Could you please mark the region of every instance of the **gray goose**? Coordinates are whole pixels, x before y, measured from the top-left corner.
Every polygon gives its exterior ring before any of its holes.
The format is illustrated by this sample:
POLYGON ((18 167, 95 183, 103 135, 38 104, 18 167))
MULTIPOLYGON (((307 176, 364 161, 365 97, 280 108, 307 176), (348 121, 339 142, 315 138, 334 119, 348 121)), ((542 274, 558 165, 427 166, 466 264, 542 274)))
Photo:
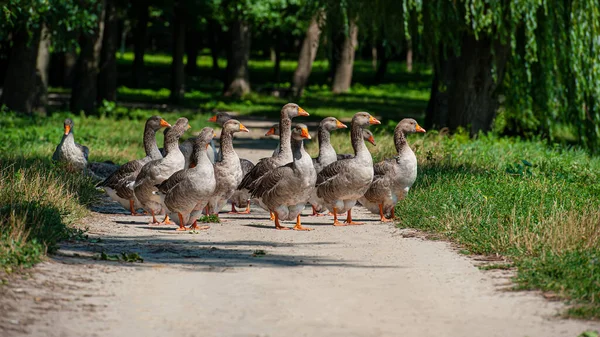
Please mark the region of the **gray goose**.
POLYGON ((214 171, 213 166, 207 153, 208 145, 215 135, 214 130, 206 126, 194 140, 194 151, 192 155, 192 161, 190 168, 181 170, 175 173, 168 179, 156 186, 167 209, 175 216, 175 212, 178 219, 179 228, 176 230, 186 230, 186 225, 191 225, 189 229, 208 229, 208 226, 197 226, 197 218, 205 207, 216 186, 214 171))
POLYGON ((233 134, 237 132, 250 132, 247 128, 235 119, 231 119, 223 124, 223 128, 220 139, 220 160, 214 164, 214 173, 216 181, 216 188, 208 203, 208 207, 207 214, 218 214, 222 207, 232 195, 243 178, 243 174, 240 159, 235 151, 233 147, 233 134))
POLYGON ((157 147, 155 134, 161 127, 170 127, 170 124, 159 116, 152 116, 146 122, 143 137, 144 148, 146 155, 144 158, 131 161, 123 165, 114 173, 96 186, 102 187, 111 198, 121 204, 124 208, 129 210, 132 215, 138 215, 135 210, 142 207, 137 199, 134 195, 133 189, 133 185, 137 176, 145 164, 151 161, 163 158, 157 147))
MULTIPOLYGON (((178 146, 178 141, 185 131, 190 128, 187 118, 179 118, 174 126, 166 129, 165 134, 164 146, 166 154, 164 158, 151 161, 144 165, 136 178, 134 185, 134 195, 139 201, 143 208, 152 214, 152 224, 159 224, 155 217, 155 214, 160 214, 164 209, 162 202, 159 196, 154 193, 157 190, 155 186, 161 183, 179 170, 184 169, 185 159, 178 146)), ((168 213, 161 224, 173 224, 169 220, 168 213)))
POLYGON ((274 214, 275 229, 290 229, 282 226, 279 221, 292 220, 296 219, 296 225, 292 228, 295 230, 310 230, 302 227, 300 217, 306 203, 315 187, 316 175, 312 160, 304 148, 303 143, 303 139, 311 139, 305 124, 296 124, 292 130, 291 143, 293 158, 292 162, 271 170, 260 178, 254 185, 250 191, 253 197, 261 200, 261 204, 268 210, 274 214))
POLYGON ((57 146, 54 153, 53 152, 52 160, 65 163, 68 170, 73 171, 82 171, 86 169, 89 155, 89 149, 85 146, 79 144, 74 141, 74 136, 73 132, 74 124, 70 118, 64 119, 64 131, 63 136, 60 142, 57 146))
MULTIPOLYGON (((232 207, 230 214, 250 214, 250 198, 249 194, 247 190, 235 190, 230 199, 232 207), (238 212, 235 207, 237 204, 238 206, 246 204, 246 208, 244 211, 238 212)), ((222 127, 223 127, 225 123, 233 118, 229 113, 225 112, 219 112, 207 121, 216 123, 222 127)), ((242 167, 242 178, 255 166, 250 160, 243 158, 239 158, 241 169, 242 167)), ((221 157, 221 148, 216 157, 219 161, 221 157)))
MULTIPOLYGON (((376 143, 373 134, 370 130, 367 129, 363 129, 363 138, 374 146, 376 146, 376 143)), ((354 157, 354 154, 337 154, 337 160, 349 159, 354 157)))
MULTIPOLYGON (((320 122, 318 129, 318 133, 319 153, 317 157, 313 159, 313 164, 316 174, 320 173, 323 168, 336 161, 337 159, 336 151, 331 144, 331 137, 330 132, 336 129, 347 128, 347 126, 335 118, 333 117, 327 117, 320 122)), ((316 188, 311 195, 309 201, 312 207, 312 216, 318 216, 323 210, 322 200, 316 196, 316 188)))
POLYGON ((296 104, 292 103, 289 103, 284 105, 280 113, 280 145, 281 151, 275 156, 261 159, 248 174, 246 174, 238 187, 239 190, 251 190, 258 179, 268 172, 280 166, 284 165, 293 161, 293 155, 291 149, 291 130, 292 118, 299 116, 306 116, 310 115, 296 104))
POLYGON ((395 216, 394 209, 397 202, 405 197, 415 181, 417 176, 417 160, 414 153, 408 144, 406 134, 427 132, 413 119, 408 118, 400 121, 397 125, 394 131, 394 142, 398 155, 378 163, 374 165, 374 170, 375 176, 369 188, 363 197, 359 199, 361 204, 374 213, 379 213, 381 222, 393 221, 386 218, 384 214, 391 214, 392 220, 395 216))
POLYGON ((371 124, 380 124, 379 121, 366 112, 358 112, 353 117, 351 131, 351 141, 355 153, 355 157, 334 162, 323 169, 317 176, 317 196, 323 200, 323 203, 334 216, 334 226, 362 224, 357 222, 352 222, 351 209, 359 198, 362 197, 369 187, 374 175, 372 158, 370 153, 364 142, 363 129, 371 124), (340 223, 337 219, 337 214, 347 212, 347 218, 344 224, 340 223))

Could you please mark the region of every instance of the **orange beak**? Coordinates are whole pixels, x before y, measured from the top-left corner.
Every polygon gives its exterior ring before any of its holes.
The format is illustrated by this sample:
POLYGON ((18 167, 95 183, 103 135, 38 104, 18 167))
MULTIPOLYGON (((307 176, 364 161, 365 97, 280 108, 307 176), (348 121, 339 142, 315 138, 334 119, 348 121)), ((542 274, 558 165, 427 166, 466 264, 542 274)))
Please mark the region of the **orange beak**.
POLYGON ((369 122, 371 124, 381 124, 381 122, 375 118, 371 116, 370 115, 369 122))
POLYGON ((191 127, 191 126, 189 123, 187 126, 187 129, 190 129, 191 127))
POLYGON ((336 126, 338 129, 341 128, 347 128, 347 126, 338 120, 336 120, 336 126))
POLYGON ((206 144, 205 149, 208 149, 209 145, 210 144, 206 144))
POLYGON ((249 132, 249 131, 244 125, 240 123, 240 128, 239 126, 240 131, 245 132, 249 132))
MULTIPOLYGON (((213 129, 213 138, 216 137, 217 137, 217 135, 215 131, 213 129)), ((208 147, 208 144, 207 145, 208 147)))
POLYGON ((367 139, 372 145, 376 146, 376 144, 375 140, 373 136, 371 136, 367 139))
POLYGON ((308 131, 308 129, 304 128, 302 128, 302 130, 301 134, 302 138, 307 139, 311 139, 311 137, 308 131))
POLYGON ((64 128, 64 135, 68 135, 71 129, 71 126, 69 125, 65 125, 64 128))
POLYGON ((189 168, 193 168, 196 167, 196 163, 190 163, 189 168))
POLYGON ((275 133, 275 127, 274 129, 273 127, 269 129, 265 134, 265 136, 267 136, 274 135, 275 133))
POLYGON ((299 107, 298 110, 298 115, 301 116, 309 116, 309 113, 304 110, 303 108, 299 107))
POLYGON ((424 133, 427 131, 419 125, 417 123, 416 128, 416 132, 423 133, 424 133))
POLYGON ((161 118, 160 125, 162 127, 171 127, 171 126, 166 120, 162 119, 161 118))
POLYGON ((216 122, 217 120, 217 116, 215 115, 211 117, 207 120, 210 122, 216 122))

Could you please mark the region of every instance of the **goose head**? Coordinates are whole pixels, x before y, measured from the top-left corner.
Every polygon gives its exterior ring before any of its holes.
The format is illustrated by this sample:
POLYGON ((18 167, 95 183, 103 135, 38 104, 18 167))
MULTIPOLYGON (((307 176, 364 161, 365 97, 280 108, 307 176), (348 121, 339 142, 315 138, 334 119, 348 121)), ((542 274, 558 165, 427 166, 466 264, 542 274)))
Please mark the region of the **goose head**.
POLYGON ((347 126, 334 117, 327 117, 320 122, 320 126, 328 131, 331 131, 336 129, 347 128, 347 126))
POLYGON ((367 112, 358 112, 353 116, 352 120, 352 124, 355 125, 359 126, 363 128, 374 124, 381 124, 381 122, 372 116, 367 112))
POLYGON ((240 132, 249 132, 249 131, 242 123, 237 120, 233 119, 229 120, 223 124, 223 130, 231 133, 240 132))
POLYGON ((409 133, 424 133, 427 131, 421 127, 414 119, 410 118, 405 118, 400 121, 397 125, 395 129, 395 133, 400 131, 406 134, 409 133))
POLYGON ((209 122, 213 122, 219 124, 217 125, 223 126, 228 120, 232 119, 232 117, 229 113, 225 112, 218 112, 217 114, 208 119, 209 122))
POLYGON ((294 103, 289 103, 285 105, 284 105, 281 111, 282 115, 282 117, 286 117, 291 119, 300 116, 309 116, 309 114, 303 109, 296 104, 294 103))

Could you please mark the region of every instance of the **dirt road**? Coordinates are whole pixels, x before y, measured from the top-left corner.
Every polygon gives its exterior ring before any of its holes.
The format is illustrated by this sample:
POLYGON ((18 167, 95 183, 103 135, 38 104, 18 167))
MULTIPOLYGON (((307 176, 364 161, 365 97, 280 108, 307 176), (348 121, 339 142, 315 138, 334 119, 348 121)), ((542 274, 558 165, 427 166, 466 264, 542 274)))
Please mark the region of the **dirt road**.
MULTIPOLYGON (((506 291, 511 285, 508 271, 481 271, 475 259, 461 255, 448 243, 422 239, 412 231, 395 229, 392 225, 378 223, 376 216, 358 209, 355 213, 359 221, 367 221, 365 226, 333 227, 329 217, 304 217, 303 225, 315 230, 309 232, 275 231, 264 211, 256 209, 248 216, 222 214, 224 222, 197 233, 177 233, 174 226, 148 226, 149 217, 134 217, 110 212, 123 212, 114 204, 106 204, 85 221, 91 240, 63 244, 59 253, 32 270, 28 278, 12 280, 0 289, 0 336, 381 336, 576 336, 586 330, 600 330, 600 323, 558 319, 554 316, 564 307, 558 302, 548 302, 539 293, 506 291), (143 263, 95 260, 102 252, 111 256, 126 252, 136 252, 144 259, 143 263)), ((240 155, 255 159, 271 152, 272 146, 247 146, 252 149, 239 149, 240 155)), ((250 128, 258 128, 252 121, 243 121, 250 128)))

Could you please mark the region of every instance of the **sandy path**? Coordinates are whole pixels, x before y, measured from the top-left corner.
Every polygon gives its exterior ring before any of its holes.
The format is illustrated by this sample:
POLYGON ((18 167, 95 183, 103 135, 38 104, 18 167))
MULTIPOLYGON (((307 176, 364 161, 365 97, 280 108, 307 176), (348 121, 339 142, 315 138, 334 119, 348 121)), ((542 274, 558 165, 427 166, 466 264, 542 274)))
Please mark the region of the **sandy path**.
MULTIPOLYGON (((32 270, 30 277, 12 280, 0 289, 0 336, 386 336, 576 336, 587 329, 600 330, 600 323, 558 319, 554 316, 563 307, 560 303, 546 301, 539 293, 502 291, 510 284, 507 272, 478 270, 474 259, 460 255, 448 243, 424 240, 414 236, 412 232, 377 222, 376 217, 358 208, 354 214, 367 225, 334 228, 329 217, 304 217, 304 225, 315 230, 310 232, 275 231, 263 211, 256 209, 250 216, 222 215, 227 221, 196 234, 175 232, 173 226, 147 226, 148 217, 133 217, 121 214, 94 213, 86 221, 92 241, 64 243, 59 253, 32 270), (94 260, 103 251, 112 255, 124 251, 140 253, 145 263, 128 263, 94 260)), ((272 148, 256 146, 249 150, 240 151, 244 157, 254 159, 270 152, 272 148)), ((122 211, 110 204, 101 208, 103 212, 122 211)), ((243 121, 251 129, 253 121, 243 121)))

